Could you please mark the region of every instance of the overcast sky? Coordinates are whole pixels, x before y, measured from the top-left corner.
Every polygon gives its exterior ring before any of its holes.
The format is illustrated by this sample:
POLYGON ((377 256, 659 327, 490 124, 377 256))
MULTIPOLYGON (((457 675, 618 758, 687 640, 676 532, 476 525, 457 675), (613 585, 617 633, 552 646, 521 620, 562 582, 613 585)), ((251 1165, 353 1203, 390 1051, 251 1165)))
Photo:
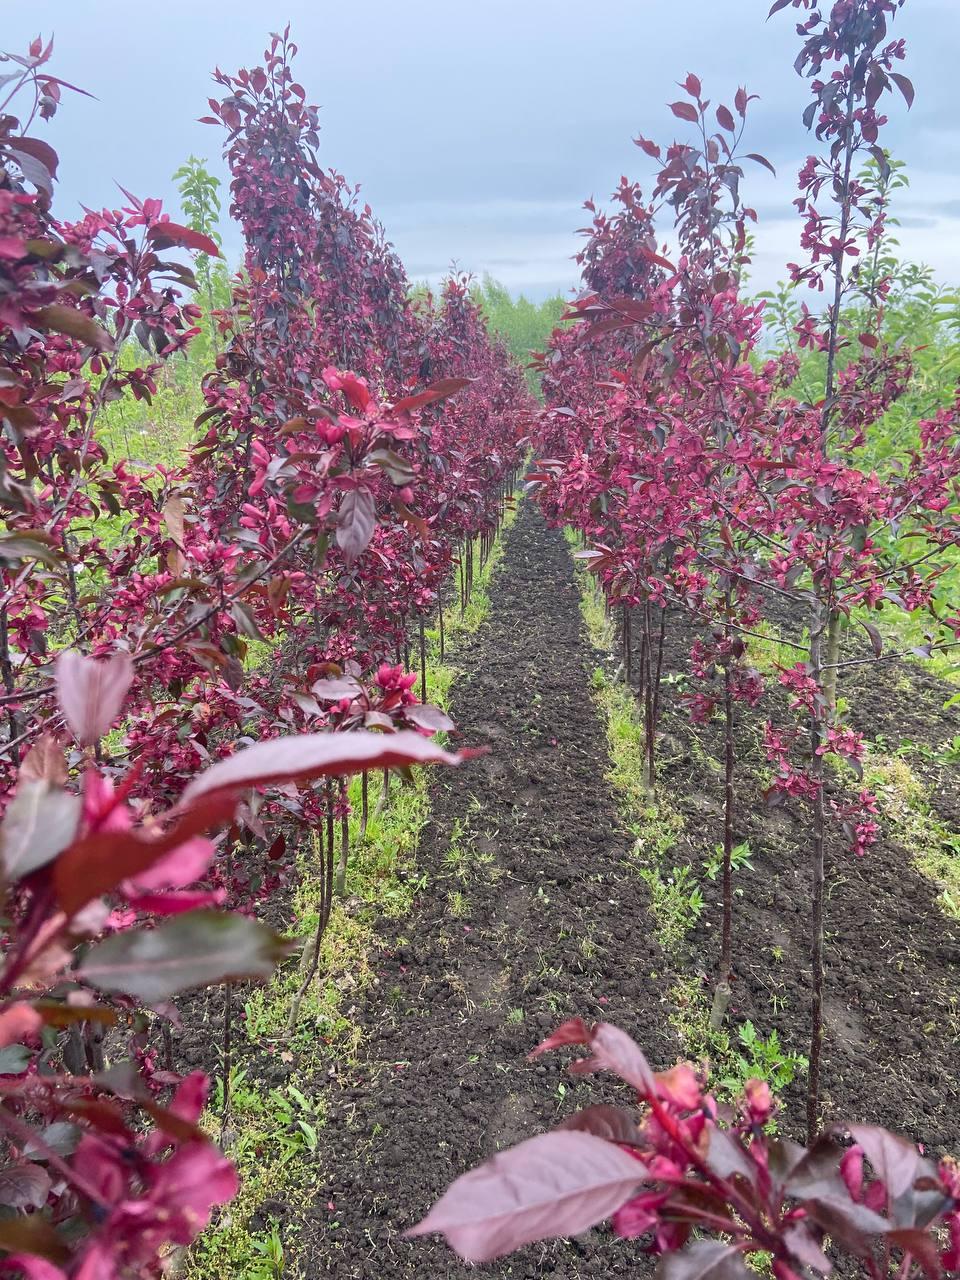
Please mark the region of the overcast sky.
MULTIPOLYGON (((96 101, 73 96, 45 132, 62 157, 58 212, 72 217, 81 202, 95 206, 118 204, 115 180, 141 196, 160 196, 172 214, 179 206, 169 175, 192 151, 224 177, 218 129, 196 123, 206 109, 210 70, 257 66, 269 32, 289 20, 301 50, 296 74, 322 112, 321 160, 357 182, 399 250, 411 278, 435 281, 454 262, 537 298, 575 285, 576 229, 584 224, 582 201, 592 195, 603 201, 624 172, 645 182, 651 164, 631 141, 638 131, 662 140, 683 127, 664 108, 688 70, 699 74, 712 101, 731 101, 738 82, 762 98, 753 107, 749 143, 777 165, 778 181, 756 168, 744 191, 761 216, 753 276, 759 288, 783 276, 783 263, 797 256, 798 224, 791 208, 796 171, 809 145, 800 120, 808 90, 791 69, 798 44, 791 10, 764 22, 770 0, 541 0, 372 0, 334 4, 321 0, 177 0, 123 7, 101 0, 0 0, 0 46, 18 53, 35 34, 55 35, 55 72, 96 94, 96 101)), ((895 25, 910 47, 905 70, 918 89, 912 113, 897 99, 884 141, 909 167, 911 190, 898 204, 905 253, 930 263, 944 281, 960 282, 960 139, 955 110, 960 0, 909 0, 895 25)), ((223 228, 229 257, 237 259, 240 247, 235 229, 223 228)))

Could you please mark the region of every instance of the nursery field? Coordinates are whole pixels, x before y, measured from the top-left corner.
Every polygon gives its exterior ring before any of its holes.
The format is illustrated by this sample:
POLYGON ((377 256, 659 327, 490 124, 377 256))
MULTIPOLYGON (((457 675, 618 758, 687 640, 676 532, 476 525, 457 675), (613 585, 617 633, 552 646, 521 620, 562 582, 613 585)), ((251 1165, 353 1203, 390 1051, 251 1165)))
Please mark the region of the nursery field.
POLYGON ((576 297, 535 302, 455 269, 435 289, 413 281, 359 189, 319 160, 320 124, 289 28, 271 36, 260 66, 214 76, 204 122, 222 144, 229 189, 193 154, 174 174, 179 209, 121 189, 123 205, 67 216, 45 123, 87 91, 58 77, 52 41, 3 55, 0 120, 0 886, 0 1276, 61 1280, 466 1276, 589 1278, 640 1273, 670 1280, 795 1280, 832 1275, 934 1280, 960 1271, 960 412, 960 300, 931 267, 906 260, 896 235, 907 170, 883 145, 890 117, 914 107, 907 0, 776 0, 765 17, 797 28, 797 127, 812 149, 795 187, 799 250, 777 290, 753 290, 751 177, 774 166, 749 141, 760 103, 743 87, 721 102, 695 73, 680 79, 663 140, 635 138, 644 185, 623 176, 608 205, 587 201, 576 297), (244 244, 241 261, 226 261, 226 217, 244 244))

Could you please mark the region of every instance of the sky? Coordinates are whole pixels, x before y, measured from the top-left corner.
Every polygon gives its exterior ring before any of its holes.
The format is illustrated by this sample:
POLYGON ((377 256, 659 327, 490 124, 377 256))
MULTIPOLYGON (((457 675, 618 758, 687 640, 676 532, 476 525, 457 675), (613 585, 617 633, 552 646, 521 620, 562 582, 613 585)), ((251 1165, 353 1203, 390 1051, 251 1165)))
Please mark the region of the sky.
MULTIPOLYGON (((320 159, 360 186, 414 279, 435 283, 451 266, 496 277, 512 291, 535 299, 576 288, 577 229, 585 224, 583 201, 591 195, 603 203, 623 173, 650 186, 651 163, 631 141, 639 132, 667 142, 683 128, 664 105, 680 96, 676 83, 693 70, 712 101, 731 103, 738 83, 761 96, 751 109, 747 149, 764 153, 777 168, 777 179, 752 165, 742 193, 760 214, 753 274, 755 288, 771 288, 798 254, 799 222, 793 209, 796 173, 811 144, 801 122, 808 87, 791 69, 798 47, 793 9, 765 21, 769 0, 479 0, 373 0, 335 5, 326 0, 177 0, 123 7, 100 0, 0 0, 0 48, 22 53, 34 34, 56 37, 52 71, 95 94, 94 100, 72 95, 43 134, 61 154, 58 214, 72 218, 82 203, 96 207, 119 204, 118 182, 141 197, 159 196, 174 217, 180 207, 170 175, 190 153, 207 158, 211 170, 226 181, 219 130, 196 121, 207 109, 211 70, 257 66, 270 32, 289 22, 300 49, 295 71, 322 118, 320 159)), ((960 136, 954 106, 956 49, 960 46, 960 0, 909 0, 894 25, 909 47, 904 70, 918 89, 913 111, 890 97, 885 143, 908 167, 911 186, 896 205, 903 255, 929 264, 944 283, 960 282, 960 136)), ((224 225, 225 249, 234 263, 242 252, 238 231, 224 225)))

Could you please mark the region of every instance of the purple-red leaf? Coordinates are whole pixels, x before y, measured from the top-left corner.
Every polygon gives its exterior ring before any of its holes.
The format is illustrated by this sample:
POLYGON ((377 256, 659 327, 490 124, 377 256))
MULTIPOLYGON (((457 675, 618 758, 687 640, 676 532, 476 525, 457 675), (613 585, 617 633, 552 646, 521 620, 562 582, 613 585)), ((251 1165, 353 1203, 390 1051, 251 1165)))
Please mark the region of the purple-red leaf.
POLYGON ((767 158, 760 154, 756 153, 747 153, 746 158, 752 160, 764 167, 776 177, 776 170, 772 163, 767 158))
POLYGON ((89 950, 76 975, 101 990, 124 993, 150 1004, 162 1001, 186 989, 239 979, 268 977, 289 950, 289 944, 258 922, 242 916, 211 911, 196 911, 168 920, 155 928, 130 930, 112 936, 89 950))
POLYGON ((146 830, 97 831, 74 844, 58 860, 53 872, 54 885, 60 905, 67 915, 72 915, 93 899, 116 888, 122 881, 130 879, 149 888, 187 884, 209 850, 207 842, 202 849, 194 843, 196 837, 231 816, 235 807, 235 796, 217 793, 194 804, 162 834, 156 835, 146 830), (161 873, 156 878, 148 874, 161 868, 161 873))
POLYGON ((39 780, 20 783, 0 825, 0 876, 4 884, 10 884, 50 862, 70 844, 76 832, 82 809, 81 798, 45 781, 39 780))
POLYGON ((903 1138, 877 1126, 857 1124, 846 1126, 855 1142, 859 1144, 881 1182, 885 1184, 891 1198, 895 1199, 912 1187, 920 1171, 922 1159, 915 1146, 903 1138))
POLYGON ((530 1139, 502 1153, 455 1181, 423 1221, 405 1233, 411 1237, 438 1231, 461 1257, 470 1262, 485 1262, 542 1239, 574 1236, 607 1219, 632 1195, 645 1176, 645 1167, 615 1144, 582 1132, 560 1130, 530 1139))
POLYGON ((729 109, 725 106, 721 104, 717 109, 716 113, 718 121, 723 128, 732 133, 735 132, 736 128, 733 116, 729 109))
POLYGON ((340 776, 362 771, 420 764, 459 764, 467 756, 443 750, 412 730, 387 735, 359 730, 352 732, 289 736, 259 743, 215 764, 188 785, 181 800, 181 807, 191 807, 200 797, 283 781, 308 779, 331 775, 340 776))
POLYGON ((639 1141, 639 1130, 636 1116, 627 1110, 610 1105, 598 1104, 584 1109, 567 1118, 559 1127, 562 1130, 585 1132, 612 1142, 635 1144, 639 1141))
POLYGON ((164 248, 174 244, 215 257, 220 257, 220 250, 216 243, 209 237, 188 227, 168 221, 153 223, 147 232, 147 238, 158 248, 164 248))
POLYGON ((351 565, 369 545, 375 528, 376 518, 375 502, 372 492, 364 487, 345 491, 337 514, 336 541, 347 565, 351 565))
POLYGON ((404 398, 394 403, 393 412, 409 412, 439 402, 452 396, 470 384, 473 379, 467 378, 445 378, 431 384, 421 392, 404 398))
POLYGON ((609 1070, 631 1085, 646 1097, 657 1091, 654 1075, 641 1049, 628 1034, 609 1023, 599 1023, 593 1029, 590 1042, 594 1057, 573 1064, 571 1070, 578 1074, 585 1074, 601 1070, 609 1070))
POLYGON ((570 1019, 542 1042, 529 1056, 534 1058, 551 1049, 567 1045, 583 1044, 591 1047, 594 1057, 575 1062, 570 1069, 577 1074, 585 1074, 601 1070, 610 1070, 646 1096, 656 1093, 656 1079, 643 1053, 629 1035, 609 1023, 598 1023, 590 1027, 580 1019, 570 1019))
POLYGON ((692 104, 680 101, 670 104, 670 108, 674 115, 684 120, 695 123, 699 120, 699 114, 696 108, 692 104))
POLYGON ((753 1273, 747 1268, 740 1251, 728 1244, 718 1240, 697 1240, 682 1251, 667 1254, 660 1263, 659 1274, 662 1280, 747 1280, 753 1273))
POLYGON ((89 316, 76 308, 61 304, 52 304, 39 308, 34 314, 34 318, 42 326, 54 331, 76 339, 99 351, 107 351, 112 349, 114 344, 112 337, 89 316))
POLYGON ((134 674, 133 661, 128 653, 118 652, 105 659, 87 657, 75 650, 65 650, 58 655, 55 665, 55 679, 59 706, 80 745, 95 745, 113 725, 119 715, 134 674))
POLYGON ((454 722, 441 709, 429 704, 415 704, 403 708, 404 719, 418 728, 425 730, 432 734, 439 732, 449 732, 455 728, 454 722))
POLYGON ((909 110, 912 106, 915 99, 915 92, 914 87, 910 79, 900 73, 894 72, 889 72, 890 78, 897 86, 902 94, 909 110))
POLYGON ((27 1162, 21 1162, 6 1165, 0 1169, 0 1204, 12 1209, 41 1208, 45 1205, 52 1183, 47 1171, 39 1165, 27 1162))
POLYGON ((861 624, 869 636, 875 657, 880 658, 883 650, 883 640, 878 628, 873 624, 861 619, 861 624))
POLYGON ((312 691, 321 702, 340 701, 345 698, 354 699, 362 693, 362 687, 358 681, 352 677, 346 676, 344 677, 335 677, 318 681, 312 686, 312 691))

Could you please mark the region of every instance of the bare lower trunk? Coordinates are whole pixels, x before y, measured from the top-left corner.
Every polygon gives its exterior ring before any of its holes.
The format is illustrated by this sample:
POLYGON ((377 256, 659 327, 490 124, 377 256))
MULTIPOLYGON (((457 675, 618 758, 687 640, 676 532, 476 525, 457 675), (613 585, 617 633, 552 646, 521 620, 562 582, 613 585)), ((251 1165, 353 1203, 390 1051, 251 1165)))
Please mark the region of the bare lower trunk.
POLYGON ((318 921, 315 931, 306 939, 301 960, 301 983, 292 1000, 287 1028, 288 1035, 295 1029, 303 999, 310 987, 319 966, 320 951, 323 938, 329 919, 333 896, 335 852, 334 847, 334 812, 332 792, 328 790, 325 835, 322 845, 320 877, 320 892, 318 904, 318 921))
POLYGON ((732 930, 733 912, 732 857, 734 842, 734 771, 735 767, 732 682, 729 663, 724 672, 724 715, 725 761, 723 861, 723 912, 720 979, 729 981, 732 973, 732 930))
POLYGON ((632 683, 632 648, 631 617, 629 605, 625 604, 623 610, 622 628, 623 632, 623 657, 625 676, 625 680, 628 686, 632 683))
POLYGON ((337 869, 335 891, 338 896, 342 897, 346 895, 346 880, 349 852, 349 822, 346 799, 346 784, 342 779, 339 784, 339 797, 342 809, 340 817, 340 855, 337 869))
MULTIPOLYGON (((816 787, 813 803, 813 822, 811 856, 811 1012, 807 1112, 808 1143, 814 1141, 819 1127, 820 1078, 823 1038, 824 924, 825 852, 825 809, 823 761, 819 752, 823 739, 822 713, 815 707, 810 717, 811 774, 816 787)), ((824 625, 822 613, 818 607, 811 625, 810 660, 811 675, 819 684, 822 679, 822 652, 824 625)))
POLYGON ((427 664, 425 630, 424 620, 422 616, 419 619, 419 651, 421 683, 421 702, 426 704, 427 698, 427 664))
POLYGON ((384 769, 382 777, 382 784, 381 793, 378 800, 375 813, 380 814, 386 807, 389 801, 390 779, 389 770, 384 769))
POLYGON ((826 636, 823 677, 823 690, 826 703, 826 714, 829 721, 834 721, 836 717, 837 695, 837 664, 839 660, 841 633, 841 616, 837 610, 831 610, 826 636))
POLYGON ((642 666, 645 750, 644 775, 644 785, 649 794, 654 794, 656 783, 656 732, 654 706, 652 648, 652 641, 650 623, 650 606, 647 602, 644 607, 644 633, 642 653, 642 666))

